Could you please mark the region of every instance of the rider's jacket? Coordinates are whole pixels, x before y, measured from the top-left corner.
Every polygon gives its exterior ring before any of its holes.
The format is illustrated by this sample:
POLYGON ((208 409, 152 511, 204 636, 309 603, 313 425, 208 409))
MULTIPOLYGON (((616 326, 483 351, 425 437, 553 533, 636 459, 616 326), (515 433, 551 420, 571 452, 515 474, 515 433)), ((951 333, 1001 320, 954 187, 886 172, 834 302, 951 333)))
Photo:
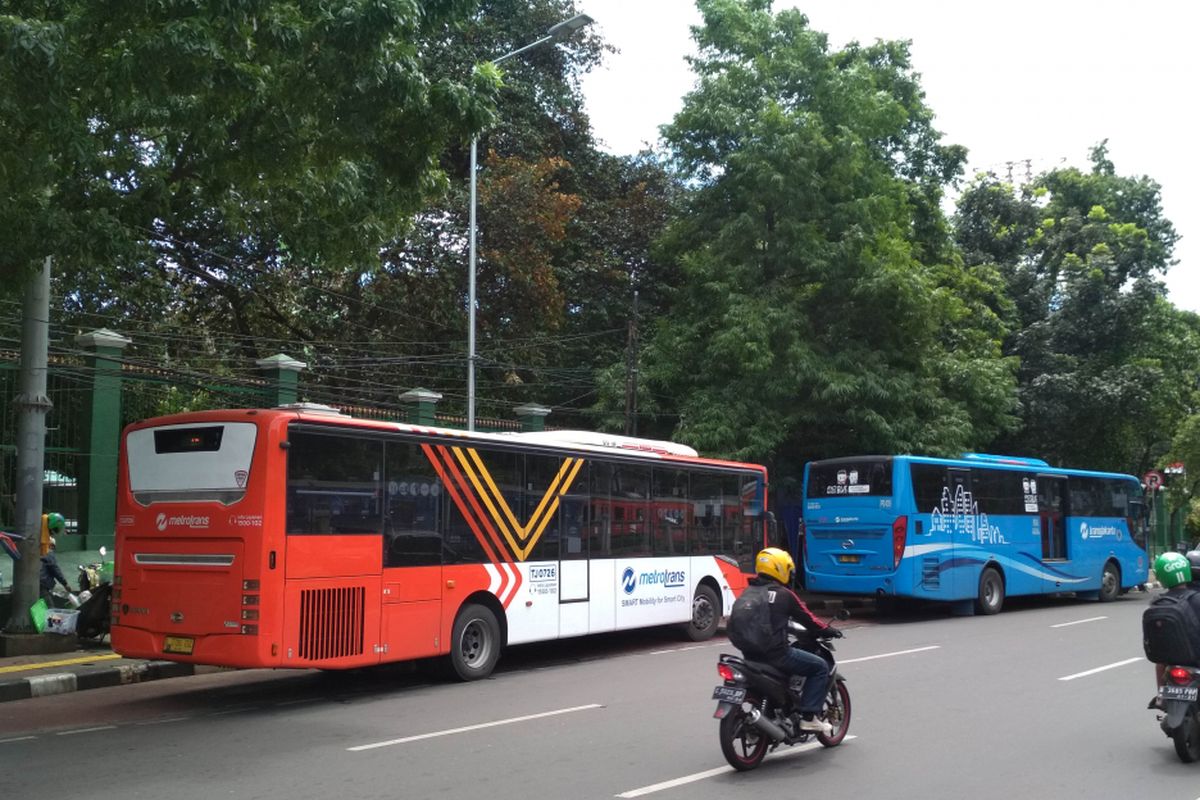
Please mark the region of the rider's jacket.
POLYGON ((786 656, 789 646, 788 631, 788 620, 795 620, 803 625, 811 633, 816 633, 829 627, 812 613, 798 595, 786 586, 773 579, 757 576, 750 580, 746 592, 764 592, 770 610, 771 646, 764 652, 744 652, 748 658, 769 663, 779 662, 786 656))

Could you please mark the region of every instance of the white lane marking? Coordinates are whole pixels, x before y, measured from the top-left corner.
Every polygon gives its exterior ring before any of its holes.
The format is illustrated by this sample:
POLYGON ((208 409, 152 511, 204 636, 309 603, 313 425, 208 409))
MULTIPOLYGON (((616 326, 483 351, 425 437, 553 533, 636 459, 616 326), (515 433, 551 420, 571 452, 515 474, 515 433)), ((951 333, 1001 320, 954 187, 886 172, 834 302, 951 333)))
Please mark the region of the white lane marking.
POLYGON ((695 644, 697 645, 684 646, 673 648, 651 651, 647 654, 651 655, 655 655, 673 653, 718 646, 717 644, 695 644))
POLYGON ((347 748, 349 752, 357 752, 416 741, 522 722, 581 711, 602 708, 601 704, 590 704, 581 706, 560 709, 534 714, 500 720, 468 726, 406 737, 347 748))
POLYGON ((94 727, 58 732, 56 736, 65 736, 93 732, 107 730, 114 730, 118 726, 112 725, 103 725, 94 727))
POLYGON ((1059 681, 1069 681, 1074 679, 1089 676, 1104 671, 1134 663, 1144 661, 1144 657, 1137 657, 1099 667, 1090 670, 1058 678, 1059 681))
POLYGON ((139 722, 135 723, 136 726, 146 726, 170 723, 189 720, 192 717, 181 716, 180 717, 159 719, 139 722))
POLYGON ((941 647, 936 645, 880 654, 852 659, 838 660, 839 665, 866 661, 915 653, 938 649, 941 647))
MULTIPOLYGON (((631 790, 615 795, 618 798, 635 798, 713 777, 719 775, 736 771, 731 766, 724 766, 631 790)), ((772 761, 816 749, 821 746, 819 742, 813 741, 793 748, 784 752, 771 755, 772 761)), ((847 741, 857 738, 852 735, 847 735, 843 741, 847 741)))
POLYGON ((27 736, 17 737, 6 739, 0 739, 0 744, 30 740, 36 739, 38 737, 31 735, 27 736))
POLYGON ((1107 615, 1095 617, 1051 625, 1050 628, 1060 628, 1080 624, 1108 619, 1107 615))

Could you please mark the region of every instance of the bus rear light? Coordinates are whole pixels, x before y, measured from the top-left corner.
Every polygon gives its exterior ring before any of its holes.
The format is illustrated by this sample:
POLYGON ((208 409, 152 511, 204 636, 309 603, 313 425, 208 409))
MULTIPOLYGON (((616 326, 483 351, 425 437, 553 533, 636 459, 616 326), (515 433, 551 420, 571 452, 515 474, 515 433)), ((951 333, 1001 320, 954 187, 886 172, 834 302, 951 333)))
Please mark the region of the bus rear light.
POLYGON ((243 620, 258 620, 259 616, 258 610, 254 609, 243 609, 241 615, 243 620))
POLYGON ((893 523, 892 527, 893 549, 893 567, 898 568, 904 552, 906 542, 907 522, 907 516, 899 516, 893 523))
POLYGON ((255 591, 259 590, 260 586, 260 582, 257 580, 244 580, 242 585, 243 591, 255 591))
POLYGON ((244 635, 258 635, 258 625, 253 625, 243 624, 241 627, 241 633, 244 635))
POLYGON ((242 600, 242 606, 255 606, 259 605, 260 599, 258 595, 243 595, 242 600))

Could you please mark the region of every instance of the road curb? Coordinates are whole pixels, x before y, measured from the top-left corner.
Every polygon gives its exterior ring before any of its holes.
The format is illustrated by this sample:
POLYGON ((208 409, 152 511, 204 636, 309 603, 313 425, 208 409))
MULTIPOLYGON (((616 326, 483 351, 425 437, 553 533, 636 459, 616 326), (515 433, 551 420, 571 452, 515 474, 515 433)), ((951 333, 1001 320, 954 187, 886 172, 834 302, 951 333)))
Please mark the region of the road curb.
POLYGON ((165 661, 151 661, 117 665, 106 669, 36 675, 0 683, 0 702, 13 701, 73 692, 176 677, 184 677, 196 674, 196 665, 165 661))

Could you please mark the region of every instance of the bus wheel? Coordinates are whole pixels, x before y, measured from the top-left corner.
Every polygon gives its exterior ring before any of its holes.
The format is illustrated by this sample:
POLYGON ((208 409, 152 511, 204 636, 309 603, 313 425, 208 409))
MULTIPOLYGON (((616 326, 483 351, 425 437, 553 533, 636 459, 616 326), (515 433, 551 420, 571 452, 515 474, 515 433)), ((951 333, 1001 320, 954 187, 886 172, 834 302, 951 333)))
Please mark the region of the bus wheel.
POLYGON ((1119 569, 1111 562, 1106 562, 1102 573, 1101 582, 1098 598, 1099 602, 1106 602, 1114 600, 1120 593, 1120 576, 1119 569))
POLYGON ((721 604, 714 590, 709 586, 702 584, 697 587, 693 601, 692 610, 692 617, 685 629, 688 638, 693 641, 704 641, 709 639, 716 633, 721 617, 721 604))
POLYGON ((1005 594, 1003 581, 998 571, 991 567, 984 569, 980 577, 978 595, 975 605, 978 613, 985 615, 992 615, 998 613, 1002 608, 1005 594))
POLYGON ((499 625, 493 612, 485 606, 474 604, 464 607, 458 616, 453 627, 451 647, 449 656, 451 665, 458 678, 464 681, 481 679, 490 675, 498 659, 500 651, 500 632, 499 625))

